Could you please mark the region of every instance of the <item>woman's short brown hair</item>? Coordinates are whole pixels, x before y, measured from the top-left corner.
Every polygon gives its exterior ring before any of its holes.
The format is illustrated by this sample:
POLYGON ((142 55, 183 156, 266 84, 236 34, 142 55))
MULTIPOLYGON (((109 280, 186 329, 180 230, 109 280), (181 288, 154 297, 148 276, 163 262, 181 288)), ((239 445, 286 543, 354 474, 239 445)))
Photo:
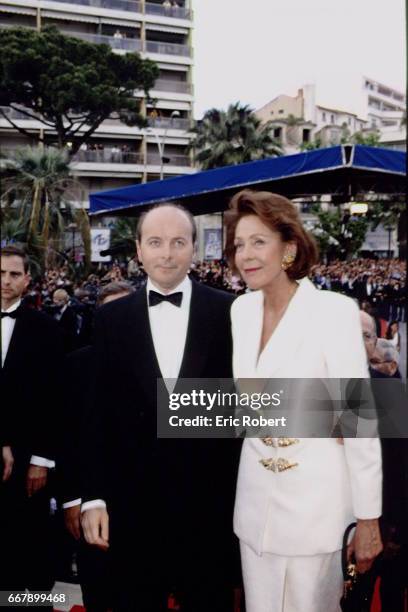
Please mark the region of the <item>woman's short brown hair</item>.
POLYGON ((284 242, 294 242, 297 247, 295 262, 285 271, 291 279, 296 280, 307 276, 312 268, 318 261, 318 250, 314 239, 304 228, 297 210, 291 201, 280 195, 264 191, 255 191, 245 189, 234 195, 229 204, 229 210, 225 213, 226 235, 226 255, 231 268, 236 272, 235 259, 235 248, 234 243, 236 227, 242 217, 253 214, 257 216, 270 229, 279 233, 284 242))

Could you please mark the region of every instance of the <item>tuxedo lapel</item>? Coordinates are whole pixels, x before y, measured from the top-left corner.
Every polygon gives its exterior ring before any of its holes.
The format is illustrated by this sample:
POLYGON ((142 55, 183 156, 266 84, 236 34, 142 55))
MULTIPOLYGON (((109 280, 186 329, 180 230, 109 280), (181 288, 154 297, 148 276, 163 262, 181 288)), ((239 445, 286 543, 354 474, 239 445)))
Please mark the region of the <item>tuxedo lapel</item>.
POLYGON ((207 357, 210 344, 213 327, 211 322, 213 314, 210 302, 205 299, 205 292, 201 286, 192 280, 192 291, 186 340, 179 378, 198 378, 203 370, 207 357))
POLYGON ((131 296, 128 304, 129 308, 129 312, 128 317, 125 317, 125 329, 124 340, 126 348, 126 353, 132 361, 134 372, 145 388, 150 397, 153 389, 152 381, 162 377, 155 351, 148 313, 147 297, 146 288, 143 288, 131 296))
POLYGON ((20 367, 22 364, 24 355, 22 351, 24 346, 27 348, 27 344, 32 335, 29 324, 30 314, 24 307, 21 307, 21 311, 19 316, 16 320, 7 353, 3 368, 4 372, 20 367))

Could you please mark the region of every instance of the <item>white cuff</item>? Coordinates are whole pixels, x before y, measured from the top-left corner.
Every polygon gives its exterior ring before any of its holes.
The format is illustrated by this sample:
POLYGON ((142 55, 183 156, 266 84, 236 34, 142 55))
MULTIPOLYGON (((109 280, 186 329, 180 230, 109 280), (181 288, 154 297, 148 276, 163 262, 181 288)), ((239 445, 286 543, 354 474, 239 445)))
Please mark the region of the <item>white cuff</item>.
POLYGON ((72 507, 77 506, 81 504, 81 498, 77 498, 77 499, 67 502, 63 503, 62 506, 63 509, 67 509, 72 507))
POLYGON ((98 499, 94 500, 93 500, 83 503, 81 507, 81 513, 87 510, 98 508, 106 508, 106 504, 104 500, 98 499))
POLYGON ((30 464, 33 465, 41 467, 54 468, 55 466, 55 461, 47 459, 43 457, 33 455, 30 460, 30 464))

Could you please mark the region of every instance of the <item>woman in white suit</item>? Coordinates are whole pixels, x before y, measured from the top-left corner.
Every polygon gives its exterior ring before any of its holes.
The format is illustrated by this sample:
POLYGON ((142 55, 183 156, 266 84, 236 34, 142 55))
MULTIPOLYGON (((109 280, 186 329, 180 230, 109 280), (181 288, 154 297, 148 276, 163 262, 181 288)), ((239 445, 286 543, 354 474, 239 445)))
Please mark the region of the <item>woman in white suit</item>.
MULTIPOLYGON (((337 440, 333 438, 247 438, 243 446, 239 471, 233 527, 240 541, 247 612, 336 612, 343 588, 340 555, 344 530, 350 522, 357 520, 356 532, 350 546, 356 557, 358 572, 367 571, 382 548, 378 522, 381 511, 382 465, 379 439, 373 438, 337 440)), ((233 196, 227 216, 227 256, 252 291, 239 297, 232 306, 232 323, 234 347, 233 367, 235 379, 246 378, 367 378, 368 372, 357 307, 352 300, 341 295, 316 289, 306 276, 317 259, 317 250, 313 239, 305 232, 296 209, 288 199, 271 193, 245 190, 233 196)))

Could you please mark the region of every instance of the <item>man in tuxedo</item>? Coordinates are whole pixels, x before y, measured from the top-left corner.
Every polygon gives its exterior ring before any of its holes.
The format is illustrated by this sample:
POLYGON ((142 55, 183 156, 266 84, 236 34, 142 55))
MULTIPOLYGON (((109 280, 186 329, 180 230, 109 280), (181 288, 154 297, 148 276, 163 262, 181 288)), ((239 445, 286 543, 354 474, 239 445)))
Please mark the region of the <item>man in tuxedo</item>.
POLYGON ((156 439, 156 411, 157 379, 212 378, 232 378, 232 344, 229 312, 233 297, 190 280, 187 274, 192 262, 196 233, 193 217, 184 209, 172 203, 153 208, 140 218, 137 234, 138 256, 148 276, 147 285, 132 295, 104 307, 96 314, 95 347, 98 371, 95 407, 88 426, 87 460, 84 470, 82 527, 87 541, 102 548, 110 547, 114 559, 117 587, 115 611, 160 612, 167 609, 166 597, 169 592, 175 593, 183 612, 229 612, 232 608, 232 593, 238 556, 232 530, 232 516, 238 449, 237 440, 185 439, 156 439))
POLYGON ((27 258, 24 251, 14 246, 7 246, 1 250, 2 356, 1 382, 2 386, 2 404, 0 444, 2 448, 3 468, 3 481, 0 485, 0 539, 1 545, 0 590, 50 590, 54 582, 51 557, 49 470, 54 467, 54 451, 57 404, 55 400, 58 394, 57 372, 63 358, 63 343, 58 325, 49 317, 21 304, 22 296, 30 281, 27 258))

